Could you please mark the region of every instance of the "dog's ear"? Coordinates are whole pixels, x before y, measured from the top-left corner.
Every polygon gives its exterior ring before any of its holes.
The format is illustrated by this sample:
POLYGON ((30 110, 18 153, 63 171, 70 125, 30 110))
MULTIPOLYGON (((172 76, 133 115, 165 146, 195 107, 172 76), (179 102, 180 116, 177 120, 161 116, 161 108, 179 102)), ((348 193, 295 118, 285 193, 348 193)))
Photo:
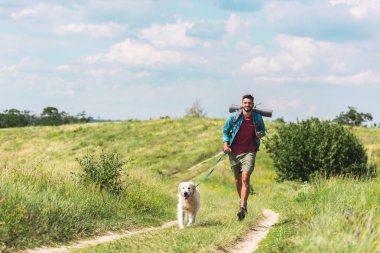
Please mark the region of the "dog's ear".
POLYGON ((178 186, 178 192, 180 192, 181 187, 182 183, 181 182, 178 186))

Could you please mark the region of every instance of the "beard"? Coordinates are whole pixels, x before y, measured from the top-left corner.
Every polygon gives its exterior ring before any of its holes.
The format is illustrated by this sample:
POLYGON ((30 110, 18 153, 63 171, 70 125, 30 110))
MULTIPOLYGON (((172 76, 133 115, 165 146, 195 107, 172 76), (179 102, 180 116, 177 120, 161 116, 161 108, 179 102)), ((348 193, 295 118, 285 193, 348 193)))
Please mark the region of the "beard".
POLYGON ((251 112, 253 108, 244 108, 242 109, 246 112, 251 112))

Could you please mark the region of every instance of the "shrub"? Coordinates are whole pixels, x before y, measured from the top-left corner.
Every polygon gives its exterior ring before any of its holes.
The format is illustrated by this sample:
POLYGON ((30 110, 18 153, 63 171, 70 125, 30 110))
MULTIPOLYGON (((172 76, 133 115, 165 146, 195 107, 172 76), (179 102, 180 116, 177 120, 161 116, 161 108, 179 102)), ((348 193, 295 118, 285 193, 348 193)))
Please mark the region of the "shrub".
POLYGON ((74 175, 78 176, 80 180, 79 181, 84 185, 94 185, 99 188, 100 191, 105 190, 111 193, 119 194, 122 189, 122 184, 121 180, 122 172, 122 167, 127 163, 119 159, 119 154, 115 152, 107 153, 102 150, 98 156, 94 153, 90 154, 86 154, 84 157, 76 159, 83 170, 83 173, 75 174, 74 175))
POLYGON ((367 166, 368 157, 363 146, 348 128, 346 128, 341 125, 332 123, 328 121, 321 121, 315 118, 304 121, 295 123, 290 123, 280 126, 277 133, 271 139, 267 141, 265 145, 270 155, 274 161, 274 165, 277 171, 279 180, 297 180, 308 181, 312 175, 320 173, 327 178, 337 175, 372 176, 376 174, 376 167, 373 165, 367 166))
POLYGON ((207 115, 204 112, 204 111, 201 106, 200 101, 198 98, 192 105, 190 108, 186 109, 186 113, 185 117, 195 117, 197 118, 204 117, 207 115))

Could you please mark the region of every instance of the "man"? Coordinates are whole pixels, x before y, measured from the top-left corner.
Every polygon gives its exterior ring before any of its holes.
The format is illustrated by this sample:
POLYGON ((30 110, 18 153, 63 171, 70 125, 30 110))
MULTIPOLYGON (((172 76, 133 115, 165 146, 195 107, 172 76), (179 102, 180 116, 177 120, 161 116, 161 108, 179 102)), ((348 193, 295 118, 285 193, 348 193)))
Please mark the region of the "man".
POLYGON ((259 149, 260 143, 260 139, 266 134, 264 122, 261 115, 253 111, 254 105, 254 99, 252 95, 244 95, 242 99, 242 109, 236 112, 230 114, 223 128, 223 134, 224 152, 228 153, 232 170, 234 174, 236 187, 240 198, 240 207, 237 214, 239 221, 243 220, 247 212, 247 202, 250 189, 250 176, 254 169, 256 153, 259 149))

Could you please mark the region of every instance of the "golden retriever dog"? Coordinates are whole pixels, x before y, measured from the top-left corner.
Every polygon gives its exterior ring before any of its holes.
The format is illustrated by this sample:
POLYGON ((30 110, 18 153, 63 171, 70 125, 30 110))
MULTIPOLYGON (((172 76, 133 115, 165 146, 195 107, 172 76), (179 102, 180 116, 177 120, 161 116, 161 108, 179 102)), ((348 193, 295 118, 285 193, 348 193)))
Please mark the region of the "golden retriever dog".
POLYGON ((188 220, 187 226, 191 226, 195 221, 197 213, 200 207, 200 194, 193 182, 181 182, 178 187, 178 200, 177 217, 179 228, 182 229, 184 228, 185 221, 188 220))

